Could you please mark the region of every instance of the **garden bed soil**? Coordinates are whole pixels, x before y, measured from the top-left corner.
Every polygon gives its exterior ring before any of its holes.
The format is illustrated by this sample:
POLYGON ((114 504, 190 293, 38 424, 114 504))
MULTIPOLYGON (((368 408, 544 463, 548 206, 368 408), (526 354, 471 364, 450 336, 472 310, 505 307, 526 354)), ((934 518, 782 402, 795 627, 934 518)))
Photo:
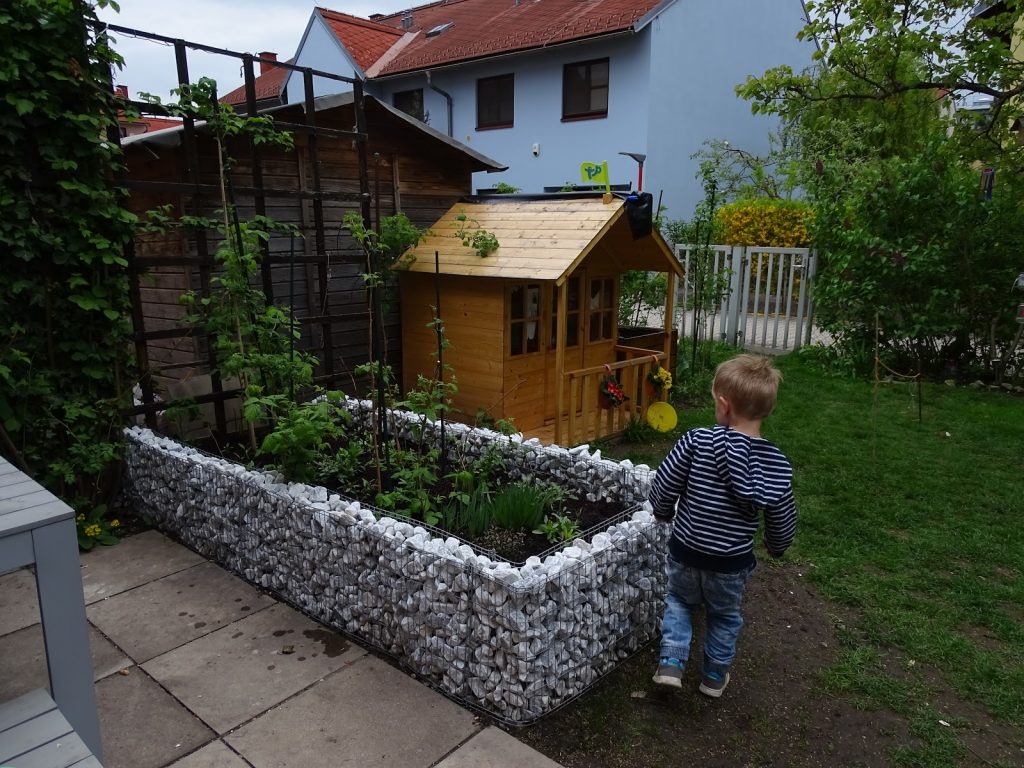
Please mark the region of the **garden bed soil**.
MULTIPOLYGON (((458 531, 445 531, 480 549, 514 563, 521 563, 531 556, 542 557, 570 542, 551 542, 543 535, 528 531, 516 537, 505 535, 510 532, 492 528, 479 537, 470 537, 458 531)), ((582 497, 566 501, 565 514, 577 522, 579 535, 587 538, 607 527, 623 510, 621 505, 599 500, 592 501, 582 497)), ((246 466, 252 466, 259 469, 271 469, 273 462, 271 457, 262 455, 253 460, 247 446, 237 442, 217 443, 211 440, 190 441, 195 447, 209 454, 246 466)), ((374 499, 353 497, 350 492, 333 487, 329 483, 324 485, 329 491, 374 507, 374 499)), ((449 479, 442 478, 433 489, 433 495, 438 498, 446 496, 452 489, 449 479)), ((496 490, 516 480, 504 477, 495 477, 492 484, 496 490)), ((375 476, 373 466, 366 466, 362 480, 371 481, 375 476)), ((416 524, 422 525, 421 521, 405 518, 416 524)))
MULTIPOLYGON (((823 693, 818 674, 835 663, 841 652, 836 626, 843 623, 808 584, 800 565, 789 563, 775 565, 762 562, 750 583, 745 601, 745 621, 731 683, 721 699, 713 700, 698 693, 701 623, 691 653, 682 690, 663 689, 650 681, 659 656, 656 643, 647 646, 578 699, 531 726, 509 732, 568 768, 666 768, 689 765, 705 768, 885 768, 896 765, 1024 766, 1024 733, 990 717, 981 706, 961 700, 937 675, 928 679, 922 664, 912 667, 933 692, 934 718, 950 723, 964 749, 955 762, 893 759, 894 750, 921 745, 907 720, 889 710, 867 710, 848 697, 823 693)), ((886 666, 896 686, 906 683, 905 660, 889 658, 886 666)))

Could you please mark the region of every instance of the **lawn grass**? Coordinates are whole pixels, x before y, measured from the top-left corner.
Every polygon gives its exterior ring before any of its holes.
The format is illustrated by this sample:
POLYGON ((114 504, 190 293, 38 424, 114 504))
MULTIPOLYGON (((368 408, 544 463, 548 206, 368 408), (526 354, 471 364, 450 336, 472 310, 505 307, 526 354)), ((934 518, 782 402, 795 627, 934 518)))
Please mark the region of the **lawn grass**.
MULTIPOLYGON (((867 709, 888 708, 906 718, 920 743, 892 755, 896 765, 951 766, 964 755, 953 724, 941 725, 934 698, 936 680, 944 681, 961 699, 979 704, 997 721, 1024 728, 1024 399, 1006 393, 925 383, 919 413, 916 384, 873 383, 829 375, 807 356, 792 354, 776 361, 785 376, 776 411, 764 425, 763 434, 784 450, 795 468, 794 485, 800 516, 797 540, 787 556, 801 562, 821 593, 857 619, 842 634, 845 643, 838 661, 819 681, 824 690, 848 695, 867 709)), ((714 422, 709 395, 701 407, 681 408, 679 428, 673 435, 640 443, 605 446, 606 455, 657 465, 681 431, 714 422)))

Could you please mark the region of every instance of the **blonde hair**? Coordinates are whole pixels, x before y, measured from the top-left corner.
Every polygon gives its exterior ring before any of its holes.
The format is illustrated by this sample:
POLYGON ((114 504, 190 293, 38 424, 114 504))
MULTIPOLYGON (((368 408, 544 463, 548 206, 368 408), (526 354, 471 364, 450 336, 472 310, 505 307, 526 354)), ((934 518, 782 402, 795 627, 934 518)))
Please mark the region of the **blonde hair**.
POLYGON ((722 396, 729 400, 732 407, 737 414, 748 419, 763 419, 770 415, 776 403, 778 388, 783 376, 774 366, 771 358, 750 354, 742 354, 720 364, 716 370, 712 390, 715 396, 722 396))

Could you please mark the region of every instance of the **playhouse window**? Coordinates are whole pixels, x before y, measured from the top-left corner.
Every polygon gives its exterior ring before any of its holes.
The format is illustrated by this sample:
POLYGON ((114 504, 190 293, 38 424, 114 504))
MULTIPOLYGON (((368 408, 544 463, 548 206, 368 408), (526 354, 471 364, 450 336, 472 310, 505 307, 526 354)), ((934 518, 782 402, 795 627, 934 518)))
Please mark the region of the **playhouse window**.
MULTIPOLYGON (((568 282, 567 294, 566 333, 566 347, 570 348, 579 345, 579 331, 581 310, 580 293, 580 278, 570 278, 568 282)), ((556 285, 552 287, 552 299, 551 348, 557 348, 557 328, 558 306, 560 291, 556 285)))
POLYGON ((512 287, 509 296, 510 315, 509 354, 513 356, 539 352, 540 305, 541 289, 539 284, 525 284, 512 287))
POLYGON ((590 287, 588 299, 589 323, 589 338, 591 342, 606 340, 614 339, 614 327, 613 322, 615 314, 614 285, 612 278, 595 278, 590 281, 590 287))

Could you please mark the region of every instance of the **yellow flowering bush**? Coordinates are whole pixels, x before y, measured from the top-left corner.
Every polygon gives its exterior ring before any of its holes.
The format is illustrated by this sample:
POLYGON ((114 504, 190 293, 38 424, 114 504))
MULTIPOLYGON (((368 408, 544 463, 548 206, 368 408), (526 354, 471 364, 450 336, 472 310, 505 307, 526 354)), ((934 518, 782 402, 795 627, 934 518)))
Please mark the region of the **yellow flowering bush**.
POLYGON ((799 201, 767 199, 756 199, 739 201, 720 207, 716 213, 716 218, 722 229, 725 244, 777 247, 808 247, 810 240, 808 228, 814 215, 809 206, 799 201))

